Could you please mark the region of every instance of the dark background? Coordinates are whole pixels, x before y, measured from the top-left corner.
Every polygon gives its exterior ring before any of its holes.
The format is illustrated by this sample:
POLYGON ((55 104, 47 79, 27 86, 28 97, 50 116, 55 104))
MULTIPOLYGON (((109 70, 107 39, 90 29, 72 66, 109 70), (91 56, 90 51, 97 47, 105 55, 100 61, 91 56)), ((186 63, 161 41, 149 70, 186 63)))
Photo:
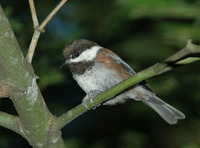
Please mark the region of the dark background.
MULTIPOLYGON (((51 112, 55 115, 60 115, 70 109, 81 103, 82 99, 85 94, 73 79, 67 67, 57 69, 64 61, 62 51, 65 46, 73 40, 83 38, 93 40, 101 45, 114 51, 132 67, 135 71, 139 71, 163 60, 185 46, 188 39, 192 39, 194 43, 200 44, 200 0, 69 0, 48 24, 38 43, 33 60, 33 65, 35 72, 39 77, 38 83, 47 104, 51 112)), ((157 113, 142 103, 131 100, 127 101, 125 104, 111 107, 107 106, 101 106, 95 110, 89 111, 73 121, 62 130, 62 134, 65 142, 68 148, 139 148, 200 148, 200 63, 198 62, 174 70, 164 74, 147 80, 159 97, 183 112, 186 116, 186 120, 179 120, 178 124, 174 125, 170 125, 163 120, 157 113)), ((11 0, 0 0, 0 2, 9 20, 25 56, 33 33, 33 26, 28 1, 24 0, 17 1, 11 0)), ((23 147, 30 147, 26 141, 21 137, 13 132, 0 127, 0 148, 23 147)), ((36 9, 40 24, 52 9, 57 5, 59 1, 53 0, 35 0, 36 9)), ((6 99, 0 99, 0 110, 8 113, 17 114, 10 100, 6 99)))

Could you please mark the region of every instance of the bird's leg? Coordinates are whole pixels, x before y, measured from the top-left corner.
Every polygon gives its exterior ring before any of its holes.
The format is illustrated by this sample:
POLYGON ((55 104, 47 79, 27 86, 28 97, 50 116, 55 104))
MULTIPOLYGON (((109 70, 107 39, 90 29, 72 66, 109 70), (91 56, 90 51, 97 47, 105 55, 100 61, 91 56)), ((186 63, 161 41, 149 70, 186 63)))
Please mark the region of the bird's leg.
POLYGON ((95 108, 100 106, 100 104, 96 106, 92 103, 94 103, 93 98, 98 95, 98 94, 102 92, 103 91, 97 90, 93 90, 89 92, 84 98, 82 102, 82 105, 89 110, 90 110, 88 106, 87 105, 88 102, 90 102, 90 104, 94 107, 91 109, 97 109, 95 108))

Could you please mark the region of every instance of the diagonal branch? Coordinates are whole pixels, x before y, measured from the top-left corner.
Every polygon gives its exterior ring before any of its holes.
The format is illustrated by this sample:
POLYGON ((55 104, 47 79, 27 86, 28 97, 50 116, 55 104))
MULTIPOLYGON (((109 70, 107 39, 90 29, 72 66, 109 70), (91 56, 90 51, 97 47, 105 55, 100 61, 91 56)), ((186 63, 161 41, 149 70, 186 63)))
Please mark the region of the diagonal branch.
MULTIPOLYGON (((188 41, 187 46, 181 50, 174 54, 168 58, 162 63, 158 63, 150 67, 143 70, 129 78, 123 81, 98 95, 93 99, 94 101, 93 105, 97 106, 98 105, 106 101, 115 96, 119 93, 136 84, 151 77, 155 76, 174 69, 179 66, 182 66, 196 61, 200 61, 200 46, 195 45, 190 42, 192 41, 188 41), (193 56, 196 55, 196 57, 193 56)), ((81 105, 79 105, 74 108, 63 114, 56 119, 55 118, 54 126, 58 129, 60 129, 73 120, 87 111, 88 110, 81 105)), ((93 106, 89 103, 87 103, 87 106, 91 109, 93 106)))
POLYGON ((47 24, 58 11, 67 1, 68 0, 62 0, 52 11, 46 18, 39 27, 40 31, 41 29, 42 31, 47 24))
POLYGON ((44 29, 47 24, 58 11, 67 1, 68 0, 62 0, 52 11, 46 18, 42 23, 39 27, 39 25, 35 9, 34 2, 33 0, 29 0, 30 10, 31 8, 31 13, 32 17, 35 30, 29 47, 28 52, 26 56, 27 60, 31 63, 32 61, 36 46, 41 33, 44 29))
POLYGON ((180 60, 184 58, 186 59, 188 57, 192 57, 199 56, 200 54, 200 46, 193 44, 192 45, 192 41, 190 38, 187 42, 187 43, 186 47, 174 54, 165 60, 166 63, 172 63, 170 62, 174 63, 179 60, 180 61, 182 61, 180 60))
POLYGON ((26 137, 25 132, 24 134, 24 129, 20 120, 18 116, 11 115, 7 113, 1 112, 0 110, 0 126, 4 127, 13 131, 19 134, 24 137, 26 137))
POLYGON ((36 29, 34 33, 29 47, 28 52, 26 56, 26 58, 31 64, 32 61, 36 46, 41 33, 40 31, 36 29))

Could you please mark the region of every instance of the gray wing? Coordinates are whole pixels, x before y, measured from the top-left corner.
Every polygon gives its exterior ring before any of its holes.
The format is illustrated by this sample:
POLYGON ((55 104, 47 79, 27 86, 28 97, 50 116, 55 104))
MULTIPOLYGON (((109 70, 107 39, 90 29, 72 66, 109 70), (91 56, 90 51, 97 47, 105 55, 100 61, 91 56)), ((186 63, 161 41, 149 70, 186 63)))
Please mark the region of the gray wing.
MULTIPOLYGON (((113 54, 114 55, 110 54, 105 53, 106 55, 110 57, 115 61, 117 62, 115 63, 121 64, 124 69, 132 76, 133 75, 137 73, 127 64, 127 63, 123 61, 120 57, 113 53, 113 54)), ((143 81, 138 84, 141 85, 145 88, 145 89, 150 91, 154 93, 154 92, 151 88, 147 83, 146 81, 143 81)))

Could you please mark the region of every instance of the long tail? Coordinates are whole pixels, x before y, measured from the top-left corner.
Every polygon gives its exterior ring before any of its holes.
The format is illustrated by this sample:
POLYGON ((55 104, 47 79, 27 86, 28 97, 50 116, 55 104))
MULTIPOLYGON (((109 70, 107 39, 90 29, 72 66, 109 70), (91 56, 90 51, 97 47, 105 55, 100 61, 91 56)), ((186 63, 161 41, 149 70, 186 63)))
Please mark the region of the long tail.
POLYGON ((143 102, 149 106, 157 112, 164 120, 170 124, 176 124, 178 119, 184 119, 185 117, 185 115, 181 112, 165 102, 153 94, 150 96, 148 96, 148 99, 144 99, 144 101, 142 98, 142 102, 143 102))

